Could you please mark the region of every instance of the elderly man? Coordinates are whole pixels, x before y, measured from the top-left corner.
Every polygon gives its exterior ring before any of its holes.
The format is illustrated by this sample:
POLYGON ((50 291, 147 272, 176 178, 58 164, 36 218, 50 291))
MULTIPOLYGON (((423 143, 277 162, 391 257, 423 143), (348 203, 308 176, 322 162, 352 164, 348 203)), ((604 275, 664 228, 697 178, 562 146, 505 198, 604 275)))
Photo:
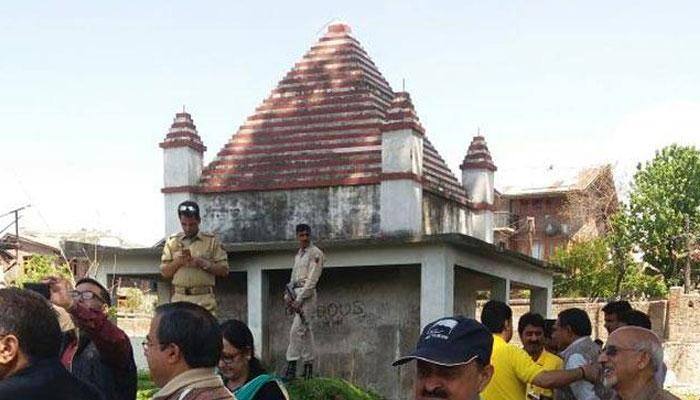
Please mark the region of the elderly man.
POLYGON ((489 382, 493 373, 493 368, 490 364, 493 340, 492 336, 486 328, 475 320, 457 316, 440 319, 427 325, 420 336, 416 349, 410 354, 395 361, 394 366, 404 364, 412 360, 417 360, 416 370, 417 374, 414 383, 415 400, 422 400, 438 398, 449 400, 479 400, 479 394, 489 382))
POLYGON ((58 357, 61 343, 61 332, 56 313, 47 300, 35 293, 15 288, 0 289, 0 400, 43 400, 47 399, 64 400, 97 400, 103 398, 96 389, 73 376, 61 365, 58 357))
POLYGON ((188 302, 176 302, 162 305, 157 308, 146 339, 143 345, 152 380, 161 389, 154 395, 153 400, 230 400, 235 398, 225 386, 220 376, 215 372, 222 350, 222 334, 218 323, 211 313, 201 306, 188 302))
POLYGON ((655 374, 663 364, 663 350, 660 339, 650 330, 643 328, 631 326, 617 328, 609 337, 605 346, 598 359, 603 368, 603 382, 606 387, 614 389, 621 400, 666 400, 678 398, 663 389, 654 378, 655 374))

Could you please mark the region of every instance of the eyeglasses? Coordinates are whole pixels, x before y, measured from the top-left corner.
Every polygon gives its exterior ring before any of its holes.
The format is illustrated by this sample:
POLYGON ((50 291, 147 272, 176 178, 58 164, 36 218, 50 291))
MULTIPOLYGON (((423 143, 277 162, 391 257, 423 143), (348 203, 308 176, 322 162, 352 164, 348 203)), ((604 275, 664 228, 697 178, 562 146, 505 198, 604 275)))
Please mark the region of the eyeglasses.
POLYGON ((141 343, 144 350, 144 351, 148 351, 150 347, 155 346, 153 345, 158 345, 162 347, 163 343, 151 342, 151 339, 147 336, 143 342, 141 343))
POLYGON ((614 345, 609 345, 604 347, 601 351, 601 353, 605 353, 604 354, 609 357, 613 357, 616 356, 619 352, 624 351, 637 351, 636 349, 632 348, 627 348, 614 345))
POLYGON ((195 213, 199 211, 198 210, 197 207, 190 205, 183 205, 178 208, 178 210, 181 212, 191 212, 195 213))
POLYGON ((220 359, 221 362, 226 365, 230 365, 234 363, 241 355, 242 357, 242 351, 241 353, 240 351, 233 354, 225 354, 225 356, 222 352, 222 355, 220 359))
POLYGON ((95 298, 99 299, 101 302, 106 303, 106 301, 98 295, 90 291, 80 291, 75 290, 71 291, 71 296, 74 300, 78 300, 81 299, 86 301, 91 300, 95 298))

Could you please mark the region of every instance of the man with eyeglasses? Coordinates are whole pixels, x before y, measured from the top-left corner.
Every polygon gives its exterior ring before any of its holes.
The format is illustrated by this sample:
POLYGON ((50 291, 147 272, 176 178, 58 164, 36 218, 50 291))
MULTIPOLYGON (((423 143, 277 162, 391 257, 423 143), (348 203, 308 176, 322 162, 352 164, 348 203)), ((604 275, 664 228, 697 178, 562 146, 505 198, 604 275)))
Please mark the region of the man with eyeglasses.
POLYGON ((70 314, 77 329, 77 335, 71 337, 62 345, 61 361, 77 378, 93 385, 102 393, 107 400, 134 400, 137 389, 137 371, 129 336, 108 318, 108 311, 111 304, 111 298, 108 290, 96 280, 89 278, 83 278, 76 283, 75 290, 70 290, 70 283, 64 279, 52 278, 48 280, 51 291, 51 301, 58 306, 63 308, 70 314))
POLYGON ((614 389, 620 400, 679 400, 679 398, 664 390, 654 377, 663 364, 663 348, 658 336, 648 329, 632 326, 626 326, 617 329, 611 333, 604 348, 598 358, 603 368, 603 383, 606 387, 614 389))
POLYGON ((177 212, 183 231, 170 236, 164 246, 161 261, 161 275, 167 279, 172 279, 173 289, 172 302, 185 301, 200 305, 212 313, 216 312, 217 305, 214 293, 215 277, 228 277, 229 269, 227 255, 220 242, 215 235, 199 231, 199 226, 201 221, 199 206, 195 201, 184 201, 178 207, 177 212))
POLYGON ((288 309, 293 310, 294 318, 290 331, 290 339, 286 354, 286 358, 288 362, 285 377, 289 380, 296 378, 297 362, 301 359, 304 364, 303 377, 309 380, 313 374, 313 365, 315 346, 312 327, 316 305, 316 285, 321 275, 324 261, 324 253, 310 241, 311 229, 308 224, 298 224, 295 229, 300 248, 297 252, 290 280, 284 295, 284 299, 288 309))
POLYGON ((225 387, 222 379, 215 370, 221 355, 223 344, 221 329, 213 315, 201 306, 188 302, 175 302, 161 305, 156 308, 146 340, 143 342, 144 354, 148 363, 151 379, 161 389, 154 395, 153 400, 235 400, 233 394, 225 387))

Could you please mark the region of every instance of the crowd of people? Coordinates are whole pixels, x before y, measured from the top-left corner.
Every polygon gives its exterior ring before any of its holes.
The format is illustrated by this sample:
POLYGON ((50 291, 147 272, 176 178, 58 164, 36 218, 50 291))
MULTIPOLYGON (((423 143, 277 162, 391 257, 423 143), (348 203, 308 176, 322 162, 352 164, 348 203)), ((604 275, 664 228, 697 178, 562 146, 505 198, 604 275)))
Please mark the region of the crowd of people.
MULTIPOLYGON (((481 322, 463 317, 444 317, 425 327, 413 352, 397 360, 394 366, 416 361, 414 391, 416 399, 478 399, 491 400, 554 399, 601 400, 678 399, 662 388, 666 372, 661 341, 650 329, 648 316, 631 308, 627 302, 614 302, 603 308, 609 338, 602 348, 591 337, 591 323, 585 311, 574 308, 561 311, 552 324, 536 313, 524 314, 515 326, 511 308, 503 302, 489 301, 482 307, 481 322), (509 344, 516 329, 523 347, 509 344)), ((131 400, 136 398, 136 369, 129 339, 107 316, 110 293, 99 283, 90 279, 79 281, 73 290, 64 280, 51 279, 49 299, 29 290, 16 288, 0 289, 0 400, 20 399, 131 400), (55 307, 67 313, 57 313, 55 307)), ((154 396, 154 400, 289 400, 283 379, 267 372, 255 354, 253 335, 245 323, 234 319, 219 323, 213 314, 200 305, 188 302, 174 302, 157 306, 143 349, 152 380, 160 389, 154 396)))
MULTIPOLYGON (((137 387, 137 374, 130 342, 126 334, 107 318, 104 305, 109 304, 108 292, 96 281, 80 281, 72 291, 64 280, 52 280, 49 300, 30 290, 15 288, 0 289, 0 400, 135 400, 137 387), (62 319, 66 314, 56 313, 55 305, 68 312, 74 324, 62 319), (71 329, 62 331, 62 325, 71 329)), ((204 307, 188 302, 173 302, 157 307, 146 339, 142 344, 152 381, 160 388, 153 398, 157 400, 288 400, 289 396, 281 379, 273 374, 268 374, 256 356, 252 333, 242 321, 230 320, 221 323, 204 307)))
MULTIPOLYGON (((625 301, 610 302, 604 308, 607 344, 592 339, 592 324, 585 310, 574 308, 564 310, 552 321, 532 312, 523 315, 515 326, 511 307, 494 299, 483 305, 480 321, 463 317, 444 317, 425 326, 414 351, 394 363, 395 367, 415 360, 414 394, 416 399, 513 400, 653 400, 678 399, 663 389, 667 370, 660 339, 653 333, 649 317, 625 301), (509 344, 516 330, 523 347, 509 344)), ((156 308, 143 348, 152 380, 158 387, 154 400, 289 400, 284 382, 297 378, 297 361, 303 361, 303 378, 312 378, 314 354, 313 319, 317 284, 323 269, 324 253, 311 243, 311 227, 297 224, 296 233, 299 244, 289 282, 282 297, 288 310, 294 315, 286 354, 287 366, 284 378, 268 373, 256 355, 254 337, 247 325, 239 320, 216 321, 217 302, 213 292, 214 278, 228 272, 227 256, 216 236, 199 231, 199 205, 186 201, 177 207, 183 232, 171 236, 164 245, 161 268, 163 276, 173 280, 173 300, 156 308)), ((67 280, 49 276, 32 290, 15 288, 0 289, 0 400, 135 400, 137 391, 137 371, 130 339, 107 315, 112 303, 110 292, 100 282, 89 278, 79 279, 74 286, 67 280)))
POLYGON ((521 400, 575 399, 580 400, 658 400, 679 399, 663 388, 666 370, 663 360, 663 349, 661 341, 651 328, 648 316, 641 311, 633 310, 627 301, 610 302, 603 310, 609 336, 603 348, 591 338, 592 329, 590 319, 584 310, 573 308, 561 311, 551 325, 539 314, 527 313, 520 318, 517 328, 523 347, 507 343, 514 337, 513 311, 506 303, 491 300, 482 307, 481 322, 463 317, 450 317, 439 319, 424 328, 414 352, 394 363, 399 365, 416 359, 416 375, 414 393, 416 399, 521 400))

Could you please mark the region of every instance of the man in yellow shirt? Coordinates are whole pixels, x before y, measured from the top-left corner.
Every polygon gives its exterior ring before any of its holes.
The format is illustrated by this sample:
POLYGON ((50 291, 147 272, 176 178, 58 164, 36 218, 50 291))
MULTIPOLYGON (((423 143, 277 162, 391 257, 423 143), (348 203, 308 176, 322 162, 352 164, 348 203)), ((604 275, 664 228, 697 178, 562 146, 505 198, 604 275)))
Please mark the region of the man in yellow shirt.
MULTIPOLYGON (((518 323, 518 331, 520 339, 523 344, 523 348, 530 356, 535 363, 543 367, 547 371, 559 370, 563 368, 563 360, 556 355, 549 352, 544 348, 544 331, 545 319, 539 314, 530 312, 521 316, 518 323)), ((554 395, 553 390, 527 384, 527 397, 531 400, 554 400, 554 395)))
POLYGON ((596 367, 592 364, 569 370, 547 371, 541 366, 535 363, 532 359, 522 348, 508 344, 513 335, 512 311, 509 306, 502 302, 491 300, 484 305, 481 315, 481 322, 487 327, 494 337, 493 350, 491 362, 494 368, 493 377, 482 394, 485 400, 522 400, 526 398, 527 384, 533 384, 540 387, 552 389, 565 386, 573 382, 583 379, 587 372, 589 377, 595 375, 596 367))

